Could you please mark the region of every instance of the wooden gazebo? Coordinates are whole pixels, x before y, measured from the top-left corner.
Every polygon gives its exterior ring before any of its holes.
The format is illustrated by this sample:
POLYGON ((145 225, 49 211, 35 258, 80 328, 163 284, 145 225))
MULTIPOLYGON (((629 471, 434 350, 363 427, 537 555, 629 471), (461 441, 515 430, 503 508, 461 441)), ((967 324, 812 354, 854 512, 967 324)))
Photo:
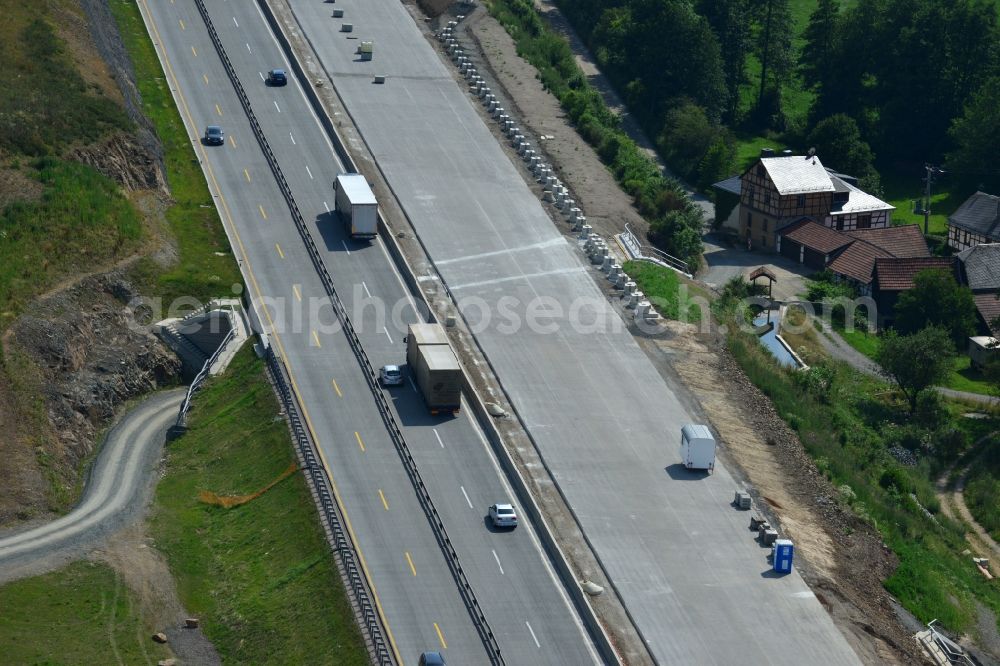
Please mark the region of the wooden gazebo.
POLYGON ((777 279, 776 275, 765 266, 761 266, 754 270, 747 276, 747 280, 755 284, 756 286, 756 280, 761 277, 765 277, 769 280, 768 289, 768 298, 772 298, 772 290, 773 284, 777 279))

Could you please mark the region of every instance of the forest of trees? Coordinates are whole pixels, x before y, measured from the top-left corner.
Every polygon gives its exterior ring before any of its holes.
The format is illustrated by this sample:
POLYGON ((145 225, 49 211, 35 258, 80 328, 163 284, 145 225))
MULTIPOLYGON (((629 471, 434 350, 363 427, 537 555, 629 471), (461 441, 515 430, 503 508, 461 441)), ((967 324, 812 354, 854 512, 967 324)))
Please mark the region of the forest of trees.
POLYGON ((813 145, 829 165, 862 178, 864 186, 879 191, 876 168, 907 163, 942 162, 960 179, 1000 192, 1000 168, 994 163, 1000 138, 1000 41, 997 0, 812 0, 812 13, 802 35, 797 35, 791 10, 800 5, 794 0, 557 0, 649 134, 655 137, 672 168, 702 188, 736 170, 734 134, 779 136, 786 145, 802 149, 813 145), (809 90, 809 108, 789 109, 788 91, 809 90))

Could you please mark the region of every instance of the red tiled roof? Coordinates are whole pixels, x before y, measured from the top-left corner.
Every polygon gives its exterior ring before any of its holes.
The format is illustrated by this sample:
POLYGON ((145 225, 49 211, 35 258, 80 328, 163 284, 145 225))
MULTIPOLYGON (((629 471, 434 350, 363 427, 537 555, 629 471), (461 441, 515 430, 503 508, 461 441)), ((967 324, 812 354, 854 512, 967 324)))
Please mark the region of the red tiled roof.
POLYGON ((910 289, 914 286, 913 279, 916 274, 924 270, 933 269, 943 270, 954 274, 956 261, 954 257, 921 257, 911 258, 879 257, 875 259, 874 279, 879 290, 886 291, 904 291, 910 289))
POLYGON ((854 238, 866 241, 888 252, 890 256, 901 257, 929 257, 930 253, 925 239, 918 224, 846 231, 845 234, 854 238))
POLYGON ((800 244, 810 249, 826 254, 830 253, 851 243, 852 239, 837 231, 809 219, 801 219, 783 228, 778 232, 782 237, 800 244))
POLYGON ((876 258, 883 258, 893 256, 887 251, 862 240, 855 240, 828 265, 828 270, 855 280, 862 284, 869 284, 872 280, 876 258))
MULTIPOLYGON (((974 295, 974 300, 978 311, 989 327, 997 318, 1000 318, 1000 300, 997 293, 983 293, 974 295)), ((1000 327, 994 327, 991 329, 994 334, 1000 334, 1000 327)))

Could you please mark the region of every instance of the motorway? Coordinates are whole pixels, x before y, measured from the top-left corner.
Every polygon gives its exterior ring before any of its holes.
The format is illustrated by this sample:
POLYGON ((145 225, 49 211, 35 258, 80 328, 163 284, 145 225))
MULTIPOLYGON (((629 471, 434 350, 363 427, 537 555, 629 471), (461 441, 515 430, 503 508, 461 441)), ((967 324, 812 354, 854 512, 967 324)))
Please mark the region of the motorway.
MULTIPOLYGON (((486 663, 487 656, 351 350, 338 324, 273 176, 195 6, 188 1, 140 1, 140 7, 256 305, 261 307, 273 346, 286 363, 306 420, 333 482, 399 661, 412 664, 422 650, 442 649, 451 663, 486 663), (222 124, 228 136, 225 146, 206 147, 197 140, 207 124, 222 124)), ((512 532, 493 532, 484 519, 489 503, 514 499, 486 441, 466 410, 458 418, 430 418, 414 386, 407 384, 389 391, 395 415, 507 663, 579 664, 597 662, 593 647, 528 523, 512 532)), ((373 365, 404 362, 404 323, 416 321, 415 306, 381 243, 356 243, 344 237, 342 225, 328 212, 333 203, 331 181, 342 168, 294 76, 286 88, 269 88, 263 81, 268 68, 290 69, 255 2, 214 1, 207 4, 214 23, 325 262, 373 365), (395 306, 399 321, 388 315, 395 306)))
POLYGON ((701 418, 668 386, 621 322, 597 284, 577 245, 561 234, 486 126, 464 86, 421 33, 405 5, 395 0, 337 0, 345 18, 331 19, 329 5, 312 0, 288 0, 300 25, 451 293, 466 306, 462 312, 563 493, 653 653, 660 663, 851 664, 859 660, 800 575, 772 576, 762 549, 747 530, 746 515, 729 506, 737 483, 723 464, 710 476, 688 473, 680 463, 678 448, 681 425, 701 418), (374 59, 368 63, 355 59, 356 38, 374 41, 374 59), (350 35, 338 31, 341 21, 354 24, 350 35), (384 86, 370 84, 375 74, 387 76, 384 86), (537 325, 526 325, 533 312, 537 325))
POLYGON ((147 489, 151 488, 164 442, 167 428, 174 423, 185 394, 184 388, 155 393, 134 408, 109 430, 88 476, 81 500, 68 514, 43 525, 0 535, 0 581, 4 582, 39 573, 39 567, 69 560, 114 532, 136 516, 145 505, 147 489))

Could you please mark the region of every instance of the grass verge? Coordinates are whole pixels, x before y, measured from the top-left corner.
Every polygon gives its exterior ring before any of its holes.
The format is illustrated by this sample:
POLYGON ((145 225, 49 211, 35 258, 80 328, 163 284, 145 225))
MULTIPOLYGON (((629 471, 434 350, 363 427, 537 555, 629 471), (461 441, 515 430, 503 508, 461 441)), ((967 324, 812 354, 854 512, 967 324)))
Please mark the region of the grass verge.
POLYGON ((195 401, 188 433, 170 445, 165 478, 158 485, 152 528, 158 547, 165 553, 186 609, 203 620, 204 631, 226 661, 245 663, 295 663, 368 664, 368 656, 319 523, 309 491, 301 474, 291 476, 250 502, 230 509, 199 502, 199 491, 207 490, 222 495, 250 495, 280 476, 294 459, 287 428, 263 371, 263 365, 246 346, 223 376, 211 380, 195 401))
POLYGON ((3 648, 3 662, 7 664, 61 664, 152 663, 171 656, 166 647, 152 642, 149 637, 153 630, 138 614, 138 605, 125 585, 108 566, 89 562, 78 562, 55 572, 10 583, 0 588, 0 644, 3 648))
POLYGON ((178 249, 179 259, 175 265, 164 270, 149 260, 142 262, 136 276, 167 303, 178 297, 191 297, 205 302, 215 296, 231 295, 230 286, 243 282, 200 166, 172 97, 154 48, 150 40, 136 3, 126 0, 111 0, 110 6, 135 69, 136 83, 142 98, 142 111, 150 119, 162 144, 172 201, 165 215, 178 249))
POLYGON ((937 618, 949 629, 960 632, 973 630, 977 621, 976 602, 1000 611, 1000 590, 982 579, 962 552, 966 547, 963 527, 941 515, 932 481, 984 431, 997 428, 1000 423, 996 417, 979 421, 961 418, 961 409, 948 409, 931 424, 918 425, 884 382, 863 375, 840 363, 821 362, 807 371, 794 372, 782 369, 752 335, 734 331, 729 337, 729 349, 745 373, 772 401, 779 414, 793 428, 823 474, 841 491, 839 500, 875 527, 898 557, 900 566, 883 584, 911 612, 924 622, 937 618), (899 463, 891 451, 898 446, 915 453, 918 463, 910 467, 899 463))
POLYGON ((647 262, 635 261, 627 261, 623 266, 623 270, 636 282, 638 289, 642 291, 662 316, 669 319, 682 321, 688 323, 698 323, 702 318, 702 303, 707 309, 708 301, 701 289, 693 288, 679 278, 676 272, 658 265, 647 262))

